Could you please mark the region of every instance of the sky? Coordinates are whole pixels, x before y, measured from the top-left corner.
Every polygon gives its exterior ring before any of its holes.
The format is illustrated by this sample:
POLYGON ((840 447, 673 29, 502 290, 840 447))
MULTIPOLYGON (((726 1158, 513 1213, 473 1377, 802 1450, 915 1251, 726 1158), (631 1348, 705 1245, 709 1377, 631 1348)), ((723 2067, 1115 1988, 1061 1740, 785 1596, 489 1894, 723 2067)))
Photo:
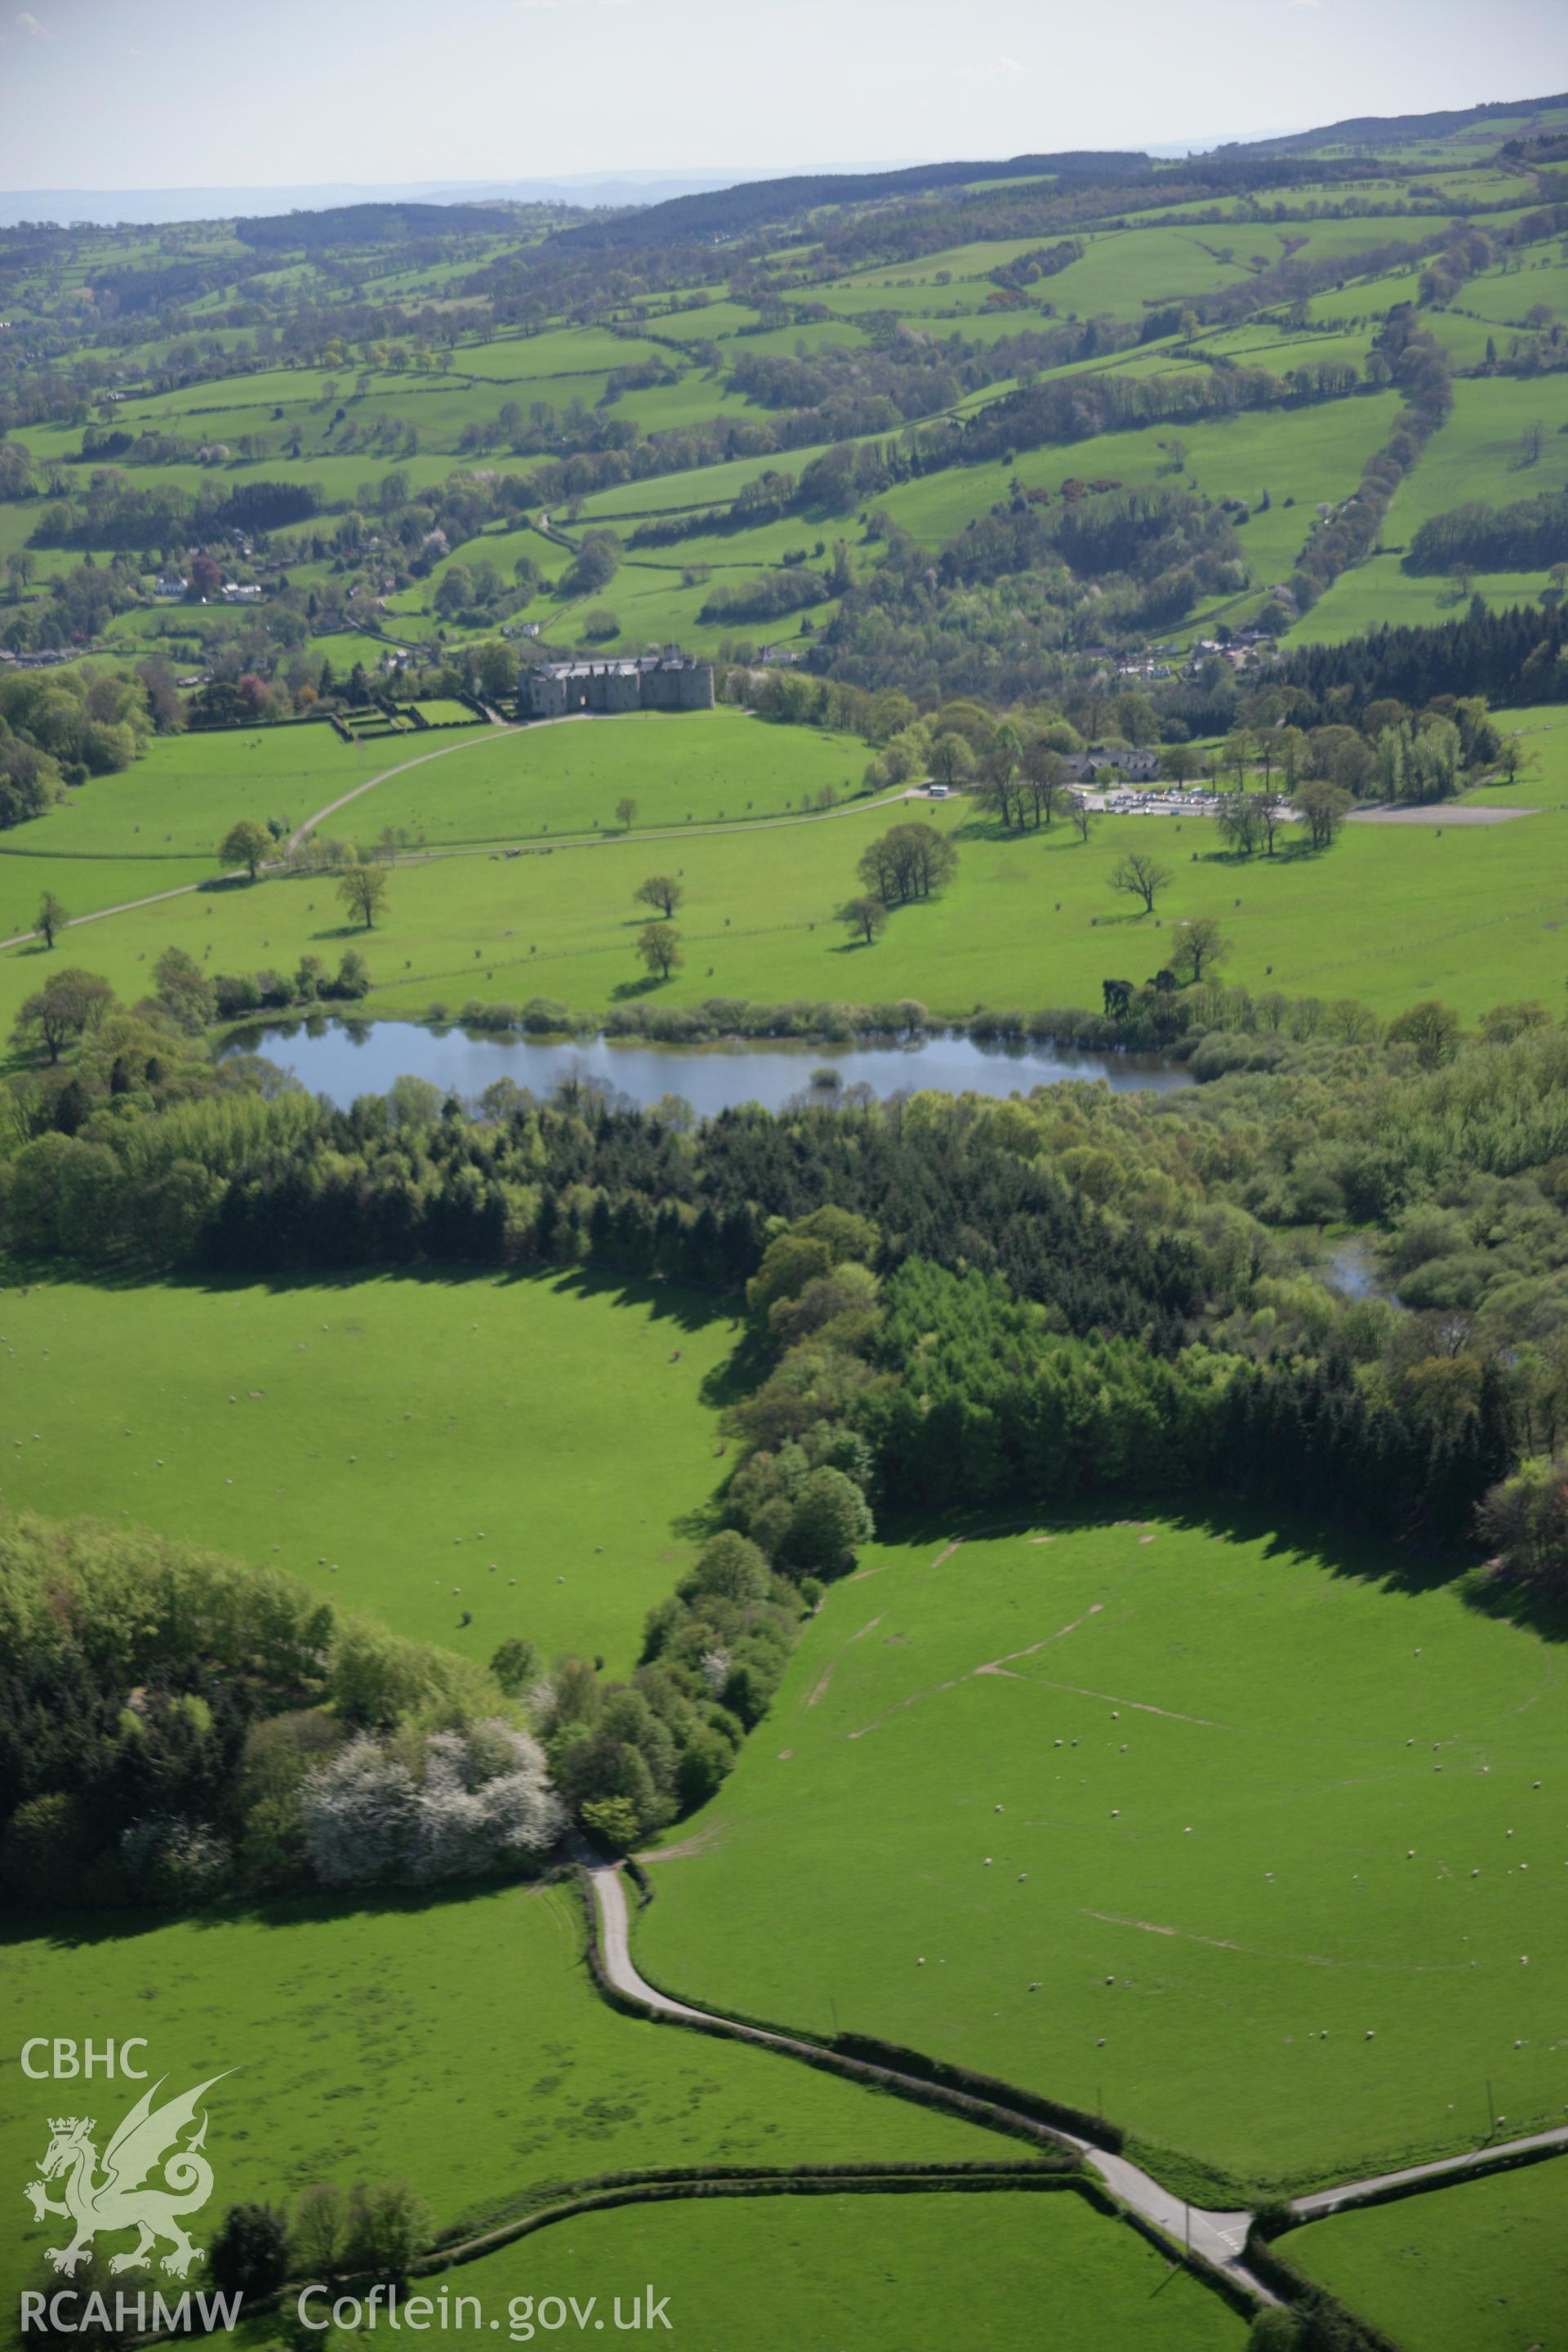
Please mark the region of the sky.
POLYGON ((258 186, 535 177, 630 170, 766 172, 889 160, 986 158, 1068 147, 1129 147, 1263 135, 1358 114, 1421 111, 1568 89, 1568 6, 1563 0, 0 0, 0 184, 12 190, 258 186))

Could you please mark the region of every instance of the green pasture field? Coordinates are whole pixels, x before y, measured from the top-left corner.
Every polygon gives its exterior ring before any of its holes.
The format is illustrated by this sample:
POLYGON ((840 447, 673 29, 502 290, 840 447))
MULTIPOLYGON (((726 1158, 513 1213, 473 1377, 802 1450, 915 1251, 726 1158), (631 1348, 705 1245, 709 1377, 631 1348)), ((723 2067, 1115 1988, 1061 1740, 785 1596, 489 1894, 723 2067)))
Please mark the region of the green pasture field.
MULTIPOLYGON (((37 522, 36 509, 26 503, 0 501, 0 562, 8 554, 21 551, 26 546, 37 522)), ((40 559, 38 566, 40 579, 48 576, 40 559)), ((37 558, 43 559, 46 551, 32 551, 37 558)), ((8 601, 0 610, 8 613, 12 609, 8 601)))
POLYGON ((994 310, 979 310, 941 331, 949 335, 960 334, 964 340, 983 344, 1016 335, 1021 329, 1033 327, 1035 321, 1030 310, 1000 307, 994 310))
POLYGON ((1530 2345, 1556 2348, 1568 2306, 1568 2162, 1551 2160, 1329 2220, 1286 2234, 1278 2248, 1287 2260, 1411 2352, 1522 2352, 1530 2345))
POLYGON ((648 712, 605 721, 591 719, 532 726, 467 750, 458 760, 417 768, 366 794, 342 820, 352 827, 360 811, 372 835, 389 824, 433 844, 515 840, 553 833, 617 832, 616 803, 628 792, 638 803, 636 828, 783 813, 809 803, 822 788, 858 792, 868 751, 858 739, 809 730, 770 726, 728 705, 689 716, 648 712))
POLYGON ((714 372, 688 370, 676 383, 651 386, 625 393, 607 408, 610 416, 631 416, 645 433, 679 431, 721 416, 754 415, 761 414, 748 397, 731 389, 714 372))
POLYGON ((1274 233, 1279 240, 1301 238, 1305 240, 1298 257, 1308 261, 1342 260, 1350 275, 1366 253, 1397 242, 1416 245, 1442 229, 1445 224, 1436 217, 1415 215, 1405 216, 1374 215, 1358 218, 1327 218, 1279 224, 1274 233))
POLYGON ((511 530, 486 529, 438 561, 426 579, 417 582, 393 604, 395 609, 417 598, 428 608, 440 582, 455 562, 470 568, 481 562, 491 562, 506 580, 519 557, 527 556, 546 582, 557 577, 572 560, 570 552, 529 525, 511 530))
POLYGON ((1059 316, 1089 316, 1101 312, 1137 318, 1151 299, 1169 300, 1218 290, 1247 274, 1239 259, 1227 266, 1204 248, 1205 244, 1229 240, 1162 223, 1144 229, 1086 234, 1084 256, 1041 284, 1039 292, 1059 316))
POLYGON ((411 629, 400 614, 388 614, 385 639, 353 630, 326 632, 310 638, 304 650, 313 664, 330 659, 342 680, 356 661, 363 664, 367 670, 374 671, 385 656, 396 646, 418 645, 423 633, 416 627, 411 629))
MULTIPOLYGON (((200 885, 217 870, 216 857, 182 858, 172 855, 106 858, 34 852, 14 847, 12 835, 0 835, 0 938, 8 939, 32 929, 44 893, 52 892, 73 919, 97 915, 105 908, 123 906, 161 892, 200 885)), ((79 962, 88 951, 88 933, 72 939, 70 953, 79 962)), ((31 974, 29 987, 42 981, 41 970, 31 974)))
POLYGON ((656 1982, 689 1999, 813 2030, 872 2032, 1049 2093, 1252 2185, 1329 2179, 1470 2144, 1487 2130, 1486 2084, 1518 2131, 1568 2115, 1568 2043, 1560 2021, 1568 1963, 1568 1720, 1551 1647, 1533 1634, 1470 1613, 1453 1591, 1405 1578, 1386 1552, 1305 1542, 1180 1513, 1147 1520, 1026 1527, 954 1546, 957 1526, 870 1552, 808 1626, 773 1709, 716 1801, 683 1827, 637 1929, 641 1959, 656 1982))
MULTIPOLYGON (((1561 985, 1560 927, 1568 915, 1554 813, 1495 825, 1352 824, 1328 856, 1230 860, 1206 817, 1104 818, 1086 845, 1064 824, 1009 841, 963 802, 849 805, 825 816, 608 837, 509 861, 483 849, 394 868, 384 910, 368 934, 344 917, 329 875, 268 879, 106 918, 70 950, 133 1002, 162 949, 176 942, 212 969, 290 968, 304 950, 334 956, 351 942, 363 947, 376 982, 371 1011, 418 1013, 435 1000, 521 1000, 541 992, 586 1009, 648 992, 635 945, 647 914, 632 895, 648 872, 674 870, 687 893, 678 917, 688 961, 658 1000, 690 1003, 716 994, 871 1001, 913 996, 942 1014, 1008 1005, 1097 1004, 1105 976, 1146 977, 1169 953, 1168 924, 1198 915, 1219 916, 1235 948, 1227 976, 1253 987, 1363 1000, 1388 1016, 1421 997, 1438 994, 1470 1019, 1491 1004, 1531 994, 1555 1003, 1561 985), (936 899, 896 911, 875 947, 847 947, 834 911, 858 888, 855 865, 867 840, 906 815, 956 831, 962 863, 955 881, 936 899), (1154 923, 1109 887, 1112 866, 1131 847, 1148 849, 1174 877, 1154 923)), ((47 961, 37 944, 0 955, 0 1026, 41 980, 47 961)), ((388 821, 377 786, 324 828, 373 841, 388 821)), ((507 753, 458 751, 500 767, 507 753)), ((637 770, 628 762, 625 787, 638 797, 637 770)), ((363 758, 405 748, 362 746, 363 758)))
POLYGON ((1535 184, 1529 177, 1499 166, 1484 166, 1465 171, 1442 173, 1417 177, 1409 183, 1410 194, 1455 201, 1460 205, 1528 203, 1536 195, 1535 184))
POLYGON ((1426 223, 1405 224, 1377 217, 1270 223, 1250 221, 1188 228, 1167 223, 1137 229, 1087 234, 1085 256, 1044 283, 1039 290, 1060 315, 1089 316, 1101 311, 1135 318, 1151 299, 1165 301, 1222 290, 1251 274, 1247 264, 1255 253, 1276 264, 1284 257, 1284 239, 1300 240, 1300 257, 1309 260, 1341 257, 1352 268, 1359 254, 1407 235, 1412 244, 1431 231, 1426 223), (1218 257, 1226 246, 1234 253, 1229 263, 1218 257))
POLYGON ((604 593, 565 604, 540 598, 527 609, 552 642, 595 650, 581 635, 589 614, 603 605, 614 613, 620 625, 619 638, 610 641, 606 650, 635 650, 675 641, 691 652, 712 653, 725 638, 740 635, 765 643, 799 638, 801 619, 808 616, 815 629, 825 627, 837 609, 837 600, 827 599, 808 607, 806 615, 795 610, 764 621, 700 617, 716 586, 742 582, 779 567, 770 561, 737 558, 733 551, 710 582, 685 587, 680 566, 667 560, 676 551, 658 551, 660 561, 627 561, 604 593))
POLYGON ((867 333, 858 322, 838 316, 826 320, 795 320, 789 325, 746 336, 742 344, 735 344, 734 337, 721 338, 720 341, 758 355, 794 356, 801 350, 814 355, 823 349, 834 347, 851 349, 866 344, 867 333))
MULTIPOLYGON (((1053 240, 1038 236, 988 240, 983 238, 920 257, 919 261, 874 266, 829 281, 835 289, 858 299, 867 289, 879 294, 918 292, 934 288, 938 295, 952 295, 961 285, 977 290, 979 299, 992 289, 988 274, 1053 240), (945 273, 951 283, 936 289, 937 277, 945 273)), ((873 307, 896 308, 900 305, 884 303, 873 307)))
POLYGON ((466 704, 452 698, 425 698, 414 706, 431 727, 444 728, 458 724, 472 725, 474 714, 466 704))
MULTIPOLYGON (((178 1922, 78 1913, 13 1918, 4 1938, 8 2048, 61 2017, 79 2038, 145 2034, 147 2064, 176 2091, 233 2070, 209 2095, 207 2149, 221 2184, 221 2200, 289 2203, 300 2189, 322 2180, 408 2179, 431 2206, 438 2229, 485 2221, 548 2189, 622 2168, 712 2162, 782 2164, 873 2158, 983 2162, 1016 2156, 1018 2145, 927 2109, 736 2044, 626 2020, 598 1998, 582 1961, 582 1911, 568 1888, 470 1891, 459 1898, 373 1897, 278 1903, 252 1913, 227 1907, 178 1922)), ((12 2178, 20 2185, 43 2151, 56 2084, 10 2083, 0 2133, 12 2178)), ((5 2289, 29 2283, 57 2224, 26 2221, 5 2237, 5 2289)), ((99 2081, 92 2107, 107 2130, 133 2094, 99 2081)), ((1112 2249, 1124 2234, 1095 2222, 1112 2249)))
POLYGON ((585 530, 596 523, 629 521, 657 514, 665 514, 710 506, 728 506, 746 484, 768 470, 785 470, 799 478, 808 464, 825 452, 825 445, 770 456, 732 459, 676 474, 631 482, 583 499, 579 522, 572 528, 585 530))
POLYGON ((1486 318, 1472 315, 1465 307, 1429 310, 1422 314, 1422 323, 1444 348, 1453 369, 1479 375, 1490 357, 1506 362, 1517 345, 1527 350, 1542 343, 1540 333, 1494 324, 1486 318))
MULTIPOLYGON (((375 486, 388 469, 404 471, 416 489, 440 483, 463 467, 452 455, 428 449, 408 457, 363 449, 336 453, 331 449, 304 449, 297 460, 279 446, 255 462, 234 460, 216 466, 181 462, 136 468, 138 488, 168 487, 196 494, 256 479, 298 480, 317 489, 325 504, 355 503, 366 484, 375 486)), ((67 462, 80 446, 80 428, 38 426, 21 429, 14 437, 26 443, 38 463, 67 462)), ((498 447, 471 461, 498 473, 528 472, 538 461, 498 447)), ((14 507, 4 510, 22 515, 29 530, 37 520, 36 509, 14 507)), ((253 428, 282 436, 284 425, 261 424, 253 428)), ((299 526, 277 535, 283 541, 299 535, 299 526)), ((304 527, 331 529, 331 518, 324 524, 304 527)))
POLYGON ((1440 574, 1415 576, 1402 570, 1400 555, 1391 551, 1376 553, 1342 573, 1310 611, 1286 634, 1291 646, 1310 643, 1338 644, 1382 625, 1425 626, 1462 616, 1472 596, 1478 594, 1492 611, 1535 602, 1548 583, 1547 572, 1475 572, 1461 593, 1452 581, 1440 574))
POLYGON ((1243 551, 1260 587, 1287 577, 1306 539, 1316 503, 1350 495, 1365 463, 1394 429, 1398 405, 1395 394, 1381 393, 1306 408, 1246 413, 1226 420, 1146 427, 1029 451, 1014 462, 948 469, 889 490, 875 504, 924 543, 934 545, 957 535, 969 517, 1005 497, 1015 474, 1026 486, 1056 489, 1068 477, 1142 483, 1170 476, 1168 446, 1178 441, 1186 451, 1184 476, 1211 498, 1242 497, 1255 507, 1267 488, 1271 509, 1253 515, 1239 531, 1243 551))
POLYGON ((1518 257, 1521 266, 1492 268, 1468 280, 1458 297, 1458 306, 1504 328, 1525 331, 1525 312, 1544 302, 1561 315, 1568 300, 1568 264, 1558 251, 1543 255, 1527 247, 1518 257))
POLYGON ((1493 713, 1495 724, 1503 731, 1520 736, 1527 764, 1512 786, 1502 783, 1481 786, 1466 797, 1483 805, 1533 807, 1557 810, 1568 805, 1568 711, 1560 706, 1538 706, 1493 713))
POLYGON ((7 1509, 130 1520, 236 1557, 281 1567, 395 1631, 486 1661, 505 1638, 531 1638, 547 1660, 564 1649, 605 1656, 612 1672, 630 1670, 646 1610, 669 1591, 692 1554, 672 1525, 716 1484, 716 1410, 704 1400, 731 1346, 729 1318, 687 1290, 546 1276, 497 1282, 430 1273, 407 1277, 110 1288, 52 1283, 4 1301, 5 1345, 24 1385, 0 1431, 0 1499, 7 1509))
POLYGON ((1377 278, 1355 278, 1342 286, 1331 288, 1307 298, 1305 306, 1306 331, 1366 329, 1374 332, 1386 310, 1397 302, 1415 302, 1418 266, 1402 265, 1377 278))
MULTIPOLYGON (((1329 331, 1282 332, 1277 322, 1266 320, 1251 322, 1222 333, 1201 336, 1196 346, 1200 356, 1223 352, 1250 366, 1262 367, 1283 376, 1298 366, 1339 361, 1360 367, 1371 347, 1373 331, 1369 327, 1357 330, 1342 328, 1329 331)), ((1174 351, 1175 346, 1164 345, 1160 348, 1174 351)))
POLYGON ((678 344, 723 339, 757 321, 758 312, 752 304, 721 298, 700 309, 685 309, 658 315, 659 336, 678 344))
MULTIPOLYGON (((58 549, 31 549, 35 569, 31 585, 34 594, 47 582, 68 573, 80 567, 84 560, 83 551, 58 549)), ((32 519, 24 509, 0 507, 0 514, 16 513, 30 529, 32 519)), ((106 551, 94 559, 106 563, 112 559, 106 551)), ((12 551, 8 545, 4 551, 12 551)))
MULTIPOLYGON (((678 583, 685 567, 705 564, 731 580, 782 567, 784 552, 805 549, 809 562, 820 569, 837 539, 860 540, 861 534, 852 514, 815 520, 796 513, 742 530, 710 530, 673 542, 630 545, 630 531, 622 533, 627 543, 621 568, 604 593, 612 602, 632 583, 629 574, 665 572, 678 583)), ((788 625, 795 616, 785 614, 780 625, 788 625)))
MULTIPOLYGON (((75 916, 207 879, 219 873, 218 844, 237 818, 284 815, 296 824, 362 781, 422 751, 393 741, 347 745, 323 724, 154 739, 131 769, 71 788, 64 803, 0 836, 0 938, 29 926, 44 888, 53 889, 75 916)), ((437 743, 443 748, 467 739, 443 732, 437 743)), ((475 722, 474 738, 489 731, 475 722)), ((86 950, 86 935, 72 945, 86 950)))
MULTIPOLYGON (((296 825, 342 793, 406 756, 400 746, 347 745, 325 722, 238 730, 197 731, 153 740, 130 769, 70 788, 66 802, 5 835, 0 848, 95 858, 198 857, 217 870, 217 845, 237 817, 281 814, 296 825)), ((493 731, 476 719, 471 735, 480 740, 493 731)), ((437 748, 450 748, 459 739, 444 733, 437 748)))
MULTIPOLYGON (((1454 383, 1454 411, 1396 491, 1383 529, 1384 551, 1343 573, 1290 634, 1293 642, 1339 642, 1379 623, 1421 625, 1442 619, 1463 606, 1453 583, 1442 575, 1413 575, 1401 569, 1402 553, 1423 521, 1476 500, 1501 506, 1568 488, 1568 376, 1528 379, 1462 379, 1454 383), (1540 458, 1527 461, 1521 437, 1539 420, 1545 428, 1540 458)), ((1534 600, 1547 583, 1544 568, 1539 572, 1477 573, 1470 587, 1494 607, 1534 600)))
MULTIPOLYGON (((960 397, 947 413, 955 415, 970 415, 1018 388, 1016 379, 1002 378, 974 392, 960 397)), ((1158 346, 1158 350, 1163 352, 1165 346, 1158 346)))
POLYGON ((550 330, 532 335, 509 335, 472 343, 462 341, 447 355, 452 369, 510 384, 526 380, 608 372, 661 354, 659 345, 612 333, 597 326, 550 330))
MULTIPOLYGON (((576 2216, 462 2268, 442 2281, 450 2293, 477 2295, 485 2323, 508 2327, 512 2302, 531 2297, 534 2308, 550 2296, 597 2297, 598 2326, 611 2323, 617 2295, 626 2316, 647 2288, 669 2305, 658 2339, 676 2352, 705 2352, 735 2343, 741 2313, 748 2352, 791 2352, 852 2342, 858 2352, 909 2352, 909 2347, 962 2346, 972 2352, 1242 2352, 1247 2325, 1220 2297, 1138 2235, 1097 2213, 1077 2191, 858 2194, 640 2204, 576 2216)), ((274 2321, 247 2331, 251 2347, 285 2339, 274 2321)), ((317 2340, 330 2352, 363 2338, 330 2329, 317 2340)))
POLYGON ((1568 488, 1568 374, 1533 378, 1462 380, 1455 383, 1453 415, 1427 444, 1420 460, 1397 490, 1384 529, 1386 544, 1405 544, 1422 520, 1477 499, 1499 507, 1568 488), (1530 463, 1521 446, 1522 436, 1538 421, 1545 427, 1541 457, 1530 463))

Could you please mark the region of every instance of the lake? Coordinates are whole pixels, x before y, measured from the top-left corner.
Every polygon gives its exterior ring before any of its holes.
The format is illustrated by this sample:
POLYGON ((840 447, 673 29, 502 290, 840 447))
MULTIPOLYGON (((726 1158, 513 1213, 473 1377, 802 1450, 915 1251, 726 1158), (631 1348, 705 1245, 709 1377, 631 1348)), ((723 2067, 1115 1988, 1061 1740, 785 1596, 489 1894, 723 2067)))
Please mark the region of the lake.
POLYGON ((225 1050, 258 1053, 293 1073, 306 1087, 344 1108, 360 1095, 384 1093, 399 1076, 416 1076, 462 1097, 474 1097, 502 1076, 545 1096, 566 1079, 589 1080, 647 1108, 668 1095, 680 1096, 705 1117, 740 1103, 757 1102, 774 1111, 813 1086, 814 1074, 831 1071, 838 1083, 822 1087, 824 1097, 862 1086, 879 1098, 917 1087, 1000 1096, 1071 1078, 1107 1080, 1115 1091, 1173 1089, 1192 1083, 1186 1069, 1152 1055, 1103 1054, 1043 1045, 1013 1049, 978 1043, 964 1035, 937 1035, 902 1045, 861 1045, 842 1048, 778 1042, 675 1046, 605 1039, 542 1040, 513 1033, 496 1034, 395 1022, 358 1023, 318 1018, 247 1028, 225 1050))

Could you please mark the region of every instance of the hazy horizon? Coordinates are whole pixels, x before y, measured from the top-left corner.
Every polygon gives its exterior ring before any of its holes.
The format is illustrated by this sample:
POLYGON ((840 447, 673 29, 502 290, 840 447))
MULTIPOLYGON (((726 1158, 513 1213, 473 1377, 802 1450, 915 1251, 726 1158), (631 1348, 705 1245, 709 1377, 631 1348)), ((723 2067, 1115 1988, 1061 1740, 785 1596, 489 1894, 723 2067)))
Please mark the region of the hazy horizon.
POLYGON ((1548 95, 1568 87, 1568 14, 1558 0, 1495 0, 1487 16, 1484 64, 1477 61, 1475 0, 1382 0, 1373 12, 1344 0, 1207 0, 1201 39, 1179 37, 1156 0, 1108 0, 1095 12, 1046 12, 1032 0, 974 0, 960 26, 938 1, 765 0, 739 15, 710 0, 449 0, 436 24, 420 0, 270 0, 263 41, 255 11, 213 13, 204 0, 151 0, 133 15, 118 0, 37 0, 34 8, 0 10, 0 110, 9 197, 291 194, 322 189, 626 182, 642 174, 715 184, 795 172, 879 168, 887 157, 984 160, 1061 148, 1194 149, 1280 133, 1281 93, 1300 130, 1356 114, 1400 114, 1548 95))

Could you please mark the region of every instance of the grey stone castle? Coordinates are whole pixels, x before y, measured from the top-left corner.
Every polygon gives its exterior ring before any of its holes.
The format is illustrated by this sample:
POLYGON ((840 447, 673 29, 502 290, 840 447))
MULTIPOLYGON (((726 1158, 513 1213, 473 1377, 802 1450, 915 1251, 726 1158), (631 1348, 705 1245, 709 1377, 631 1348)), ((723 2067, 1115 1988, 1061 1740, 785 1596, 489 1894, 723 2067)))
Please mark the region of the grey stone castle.
POLYGON ((575 712, 616 713, 646 709, 689 710, 712 708, 714 701, 713 670, 710 664, 682 656, 677 646, 667 646, 661 654, 645 656, 542 664, 523 669, 519 694, 520 715, 525 719, 563 717, 575 712))

